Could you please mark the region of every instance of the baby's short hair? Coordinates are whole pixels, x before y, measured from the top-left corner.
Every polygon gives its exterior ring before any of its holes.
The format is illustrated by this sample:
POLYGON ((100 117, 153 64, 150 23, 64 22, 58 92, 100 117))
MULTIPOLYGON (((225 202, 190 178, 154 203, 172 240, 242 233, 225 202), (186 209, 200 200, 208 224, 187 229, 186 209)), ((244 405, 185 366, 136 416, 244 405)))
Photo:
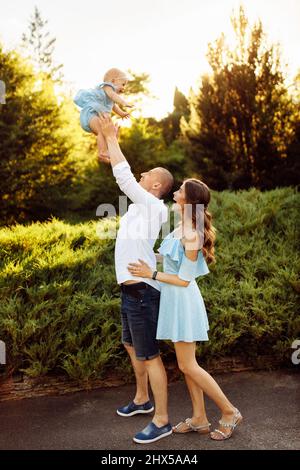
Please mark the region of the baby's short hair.
POLYGON ((104 78, 104 82, 108 82, 112 81, 113 78, 121 78, 128 79, 126 73, 117 68, 111 68, 105 73, 104 78))

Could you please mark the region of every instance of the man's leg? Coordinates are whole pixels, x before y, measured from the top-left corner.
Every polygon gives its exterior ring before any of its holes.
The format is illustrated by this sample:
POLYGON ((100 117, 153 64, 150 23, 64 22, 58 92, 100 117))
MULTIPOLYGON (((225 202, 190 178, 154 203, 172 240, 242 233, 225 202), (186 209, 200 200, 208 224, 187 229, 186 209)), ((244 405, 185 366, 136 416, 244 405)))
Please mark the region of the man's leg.
POLYGON ((150 286, 140 286, 128 287, 127 285, 126 290, 136 294, 131 296, 129 295, 126 303, 126 296, 122 296, 123 314, 122 318, 123 334, 123 344, 133 344, 135 354, 138 362, 142 363, 148 374, 151 388, 153 393, 155 404, 155 414, 153 420, 140 432, 135 435, 133 439, 135 442, 145 444, 154 442, 171 434, 173 429, 168 421, 167 404, 167 378, 165 370, 159 354, 158 342, 156 338, 157 321, 158 317, 160 292, 150 286), (129 332, 133 341, 126 340, 126 336, 129 336, 129 332), (136 293, 139 287, 140 292, 138 296, 136 293))
POLYGON ((135 443, 146 444, 151 443, 168 436, 173 433, 171 424, 168 422, 167 399, 167 379, 166 372, 161 359, 159 355, 151 359, 147 359, 145 363, 148 373, 150 383, 154 398, 155 406, 155 414, 152 421, 141 431, 136 434, 133 439, 135 443))
POLYGON ((165 426, 168 422, 167 399, 167 377, 165 369, 160 356, 150 360, 144 361, 149 377, 150 385, 153 393, 155 405, 155 412, 152 422, 158 427, 165 426))
POLYGON ((143 404, 149 401, 148 382, 148 375, 146 366, 145 361, 141 361, 137 360, 134 347, 127 344, 123 344, 128 353, 129 354, 134 371, 136 380, 136 392, 134 400, 133 400, 135 404, 140 405, 138 404, 143 404))
POLYGON ((139 361, 136 356, 136 352, 133 345, 132 330, 129 324, 129 317, 131 312, 137 310, 139 306, 139 302, 138 299, 130 299, 126 293, 122 292, 121 312, 122 332, 122 342, 131 360, 135 375, 136 381, 136 391, 133 403, 138 406, 136 408, 131 402, 126 406, 117 409, 117 414, 124 416, 131 416, 140 413, 151 413, 154 409, 153 405, 149 402, 148 381, 148 375, 144 361, 139 361))

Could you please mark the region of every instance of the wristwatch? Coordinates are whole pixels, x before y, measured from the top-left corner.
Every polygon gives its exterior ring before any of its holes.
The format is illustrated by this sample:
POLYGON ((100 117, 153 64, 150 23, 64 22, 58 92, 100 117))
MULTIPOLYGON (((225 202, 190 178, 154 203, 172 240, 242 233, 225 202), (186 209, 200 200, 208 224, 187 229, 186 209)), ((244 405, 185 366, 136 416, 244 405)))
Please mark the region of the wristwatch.
POLYGON ((152 277, 153 280, 155 280, 157 275, 158 271, 154 271, 152 277))

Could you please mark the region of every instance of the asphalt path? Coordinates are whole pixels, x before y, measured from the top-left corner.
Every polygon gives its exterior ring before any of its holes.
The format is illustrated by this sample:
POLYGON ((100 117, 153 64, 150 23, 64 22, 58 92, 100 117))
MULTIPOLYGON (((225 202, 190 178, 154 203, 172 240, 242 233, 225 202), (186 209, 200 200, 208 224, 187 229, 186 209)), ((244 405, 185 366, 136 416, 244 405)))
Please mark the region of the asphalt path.
MULTIPOLYGON (((231 373, 215 375, 216 379, 233 404, 239 408, 245 420, 236 430, 231 438, 223 442, 217 442, 210 439, 208 435, 200 435, 195 432, 182 435, 174 434, 155 443, 144 445, 134 443, 132 437, 146 426, 152 415, 138 415, 124 419, 116 414, 116 408, 128 403, 134 396, 134 385, 107 388, 61 396, 42 397, 0 402, 0 450, 15 450, 59 449, 130 450, 214 450, 219 449, 252 450, 269 449, 300 450, 300 376, 298 368, 294 370, 285 370, 231 373)), ((184 381, 169 384, 169 408, 170 420, 173 425, 191 416, 191 405, 184 381)), ((206 397, 207 415, 214 428, 220 416, 218 410, 212 401, 206 397)))

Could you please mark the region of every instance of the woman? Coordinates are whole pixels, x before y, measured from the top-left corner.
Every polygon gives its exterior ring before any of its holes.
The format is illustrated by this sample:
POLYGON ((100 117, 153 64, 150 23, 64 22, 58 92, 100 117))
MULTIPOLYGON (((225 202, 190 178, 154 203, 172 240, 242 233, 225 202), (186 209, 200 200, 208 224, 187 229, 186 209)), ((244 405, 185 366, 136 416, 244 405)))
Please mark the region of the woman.
POLYGON ((180 214, 181 220, 176 229, 166 237, 160 247, 159 252, 164 258, 163 262, 164 272, 153 272, 147 264, 142 260, 138 263, 129 263, 128 270, 135 276, 157 279, 161 284, 160 306, 157 333, 157 339, 168 339, 173 341, 179 368, 183 372, 192 401, 193 415, 173 428, 174 433, 183 433, 194 431, 204 434, 210 432, 210 437, 215 440, 224 440, 230 438, 234 429, 242 420, 242 416, 238 409, 233 406, 212 377, 198 365, 196 358, 196 341, 208 341, 207 332, 209 328, 206 311, 202 296, 196 282, 195 277, 209 273, 207 265, 215 260, 214 253, 215 230, 212 225, 212 217, 207 208, 210 201, 210 190, 202 181, 195 179, 187 179, 174 194, 175 205, 180 214), (211 433, 205 409, 203 391, 216 403, 221 412, 221 418, 218 429, 211 433), (202 229, 198 221, 202 216, 202 229))

